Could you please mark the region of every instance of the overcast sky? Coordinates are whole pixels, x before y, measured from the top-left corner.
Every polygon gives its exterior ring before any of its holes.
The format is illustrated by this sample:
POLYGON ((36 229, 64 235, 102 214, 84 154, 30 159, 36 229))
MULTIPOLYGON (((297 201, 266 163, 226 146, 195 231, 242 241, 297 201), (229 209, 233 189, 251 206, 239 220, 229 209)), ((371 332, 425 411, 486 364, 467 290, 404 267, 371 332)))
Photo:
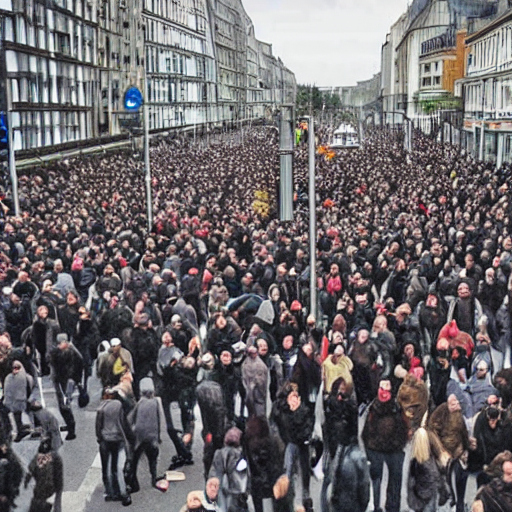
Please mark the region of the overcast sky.
POLYGON ((369 79, 380 70, 380 51, 390 27, 406 9, 408 0, 242 0, 246 11, 253 21, 257 39, 273 44, 273 53, 281 58, 287 67, 295 73, 298 84, 313 83, 320 86, 355 85, 357 81, 369 79))

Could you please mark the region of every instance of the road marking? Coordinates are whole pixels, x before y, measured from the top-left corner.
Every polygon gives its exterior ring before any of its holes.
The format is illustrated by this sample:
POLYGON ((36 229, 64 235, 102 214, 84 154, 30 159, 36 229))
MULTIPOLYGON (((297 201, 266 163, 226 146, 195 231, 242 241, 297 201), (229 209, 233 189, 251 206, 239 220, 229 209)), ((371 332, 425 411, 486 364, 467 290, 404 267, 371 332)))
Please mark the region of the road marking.
POLYGON ((62 509, 65 511, 84 512, 87 505, 91 499, 96 487, 100 484, 102 479, 100 454, 98 452, 77 492, 64 492, 62 498, 62 509))

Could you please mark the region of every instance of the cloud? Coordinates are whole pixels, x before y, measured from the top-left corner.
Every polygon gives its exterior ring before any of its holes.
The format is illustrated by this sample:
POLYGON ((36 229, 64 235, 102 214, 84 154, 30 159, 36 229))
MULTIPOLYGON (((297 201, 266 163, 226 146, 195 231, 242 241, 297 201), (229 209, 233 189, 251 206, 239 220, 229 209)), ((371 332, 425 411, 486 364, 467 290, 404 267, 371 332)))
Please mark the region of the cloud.
POLYGON ((357 81, 369 79, 380 70, 380 58, 381 48, 390 27, 406 9, 408 0, 242 0, 246 11, 253 21, 257 38, 272 44, 274 53, 295 73, 299 83, 314 83, 327 86, 340 85, 354 85, 357 81))

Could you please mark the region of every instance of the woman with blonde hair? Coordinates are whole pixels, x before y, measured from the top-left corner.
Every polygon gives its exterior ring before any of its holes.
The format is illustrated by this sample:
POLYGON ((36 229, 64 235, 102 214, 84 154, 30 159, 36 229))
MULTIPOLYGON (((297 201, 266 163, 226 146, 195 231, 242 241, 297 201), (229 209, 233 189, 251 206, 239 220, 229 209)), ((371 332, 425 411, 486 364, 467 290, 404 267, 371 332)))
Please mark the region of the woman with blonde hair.
POLYGON ((414 434, 412 441, 410 466, 408 484, 408 506, 415 512, 434 512, 438 510, 438 505, 443 505, 447 501, 449 492, 444 474, 444 470, 449 460, 449 455, 443 448, 436 434, 425 428, 427 413, 425 413, 421 426, 414 434))

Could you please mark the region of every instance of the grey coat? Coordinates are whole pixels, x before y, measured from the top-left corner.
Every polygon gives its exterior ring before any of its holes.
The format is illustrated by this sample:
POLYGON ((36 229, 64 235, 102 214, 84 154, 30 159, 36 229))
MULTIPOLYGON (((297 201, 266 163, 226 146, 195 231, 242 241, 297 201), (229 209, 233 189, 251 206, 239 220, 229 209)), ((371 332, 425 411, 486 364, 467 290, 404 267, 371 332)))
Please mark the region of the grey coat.
POLYGON ((33 377, 26 373, 24 369, 20 369, 17 374, 11 373, 7 375, 4 385, 4 405, 8 408, 10 412, 22 412, 26 410, 27 405, 27 401, 33 387, 33 377))
POLYGON ((134 448, 136 449, 145 441, 150 442, 153 446, 157 446, 161 441, 162 422, 165 419, 160 397, 148 398, 142 396, 128 418, 131 424, 135 439, 135 444, 134 448))

